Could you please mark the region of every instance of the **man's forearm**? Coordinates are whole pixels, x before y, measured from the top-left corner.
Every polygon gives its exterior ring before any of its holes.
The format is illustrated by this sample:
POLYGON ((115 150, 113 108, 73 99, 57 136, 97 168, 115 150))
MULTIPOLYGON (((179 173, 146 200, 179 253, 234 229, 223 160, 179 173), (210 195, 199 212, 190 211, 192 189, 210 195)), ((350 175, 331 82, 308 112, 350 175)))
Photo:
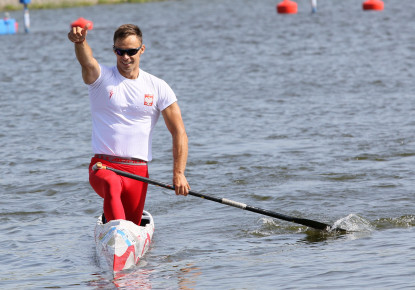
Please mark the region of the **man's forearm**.
POLYGON ((82 67, 89 67, 93 65, 93 59, 94 61, 92 50, 86 40, 80 43, 75 43, 75 50, 76 56, 79 62, 82 67))
POLYGON ((93 56, 92 50, 86 40, 78 43, 76 41, 74 45, 75 47, 75 53, 78 60, 82 68, 82 75, 83 79, 86 84, 92 84, 98 77, 100 72, 98 64, 96 60, 93 56))
POLYGON ((174 175, 179 174, 184 174, 186 166, 188 154, 188 141, 187 134, 184 132, 173 137, 173 161, 174 159, 173 171, 174 175))

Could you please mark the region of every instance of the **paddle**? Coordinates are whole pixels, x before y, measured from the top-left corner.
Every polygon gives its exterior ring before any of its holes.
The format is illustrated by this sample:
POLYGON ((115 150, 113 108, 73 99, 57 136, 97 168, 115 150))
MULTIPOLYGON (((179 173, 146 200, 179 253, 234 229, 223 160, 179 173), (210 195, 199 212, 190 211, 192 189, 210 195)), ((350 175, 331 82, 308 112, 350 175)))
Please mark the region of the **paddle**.
MULTIPOLYGON (((196 192, 190 190, 188 194, 194 196, 209 200, 238 208, 249 211, 254 212, 275 218, 299 224, 316 229, 328 232, 337 231, 335 232, 346 233, 347 231, 341 228, 333 228, 333 226, 320 222, 307 219, 294 217, 255 207, 238 202, 234 201, 224 198, 219 198, 209 195, 196 192)), ((112 171, 119 175, 140 181, 150 184, 162 187, 167 189, 174 190, 174 186, 173 186, 157 181, 144 177, 136 175, 106 166, 102 165, 102 162, 98 162, 93 166, 93 170, 104 169, 112 171)))

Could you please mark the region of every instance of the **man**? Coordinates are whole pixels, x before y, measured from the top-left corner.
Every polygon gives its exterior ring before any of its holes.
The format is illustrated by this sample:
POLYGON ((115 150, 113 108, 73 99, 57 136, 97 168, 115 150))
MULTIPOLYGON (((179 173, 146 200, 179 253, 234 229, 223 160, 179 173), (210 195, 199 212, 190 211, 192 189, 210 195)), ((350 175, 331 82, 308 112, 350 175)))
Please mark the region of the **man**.
POLYGON ((184 174, 187 160, 188 148, 188 140, 175 94, 166 82, 144 71, 139 68, 140 57, 145 51, 145 46, 142 42, 142 32, 137 26, 130 24, 120 26, 115 32, 113 50, 117 61, 115 67, 107 67, 99 64, 93 56, 92 50, 88 44, 86 38, 89 28, 73 27, 68 34, 68 39, 74 43, 76 56, 82 68, 83 81, 88 85, 92 120, 92 145, 94 153, 89 169, 89 179, 92 187, 104 200, 104 214, 107 221, 115 219, 126 219, 140 225, 148 184, 120 176, 109 170, 92 171, 92 166, 97 162, 101 162, 105 165, 135 174, 148 177, 148 171, 147 162, 152 160, 151 146, 152 142, 152 132, 161 112, 173 140, 173 183, 177 195, 187 195, 190 187, 184 174))

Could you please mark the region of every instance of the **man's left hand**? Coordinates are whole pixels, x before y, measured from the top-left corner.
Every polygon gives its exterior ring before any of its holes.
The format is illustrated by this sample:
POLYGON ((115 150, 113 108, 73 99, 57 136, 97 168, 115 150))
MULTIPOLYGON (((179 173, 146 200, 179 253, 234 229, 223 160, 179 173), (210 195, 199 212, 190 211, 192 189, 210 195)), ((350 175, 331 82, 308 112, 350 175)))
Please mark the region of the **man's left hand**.
POLYGON ((187 196, 190 189, 190 185, 188 183, 186 178, 184 174, 175 174, 173 178, 173 184, 175 188, 176 195, 182 195, 187 196))

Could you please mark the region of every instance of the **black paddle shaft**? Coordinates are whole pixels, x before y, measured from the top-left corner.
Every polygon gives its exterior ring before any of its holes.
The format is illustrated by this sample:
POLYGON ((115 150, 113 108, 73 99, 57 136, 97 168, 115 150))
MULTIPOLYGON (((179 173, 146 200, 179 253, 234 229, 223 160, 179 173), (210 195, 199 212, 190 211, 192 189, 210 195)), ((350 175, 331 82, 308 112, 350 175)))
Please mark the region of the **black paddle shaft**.
MULTIPOLYGON (((224 198, 219 198, 209 195, 200 193, 190 190, 188 194, 194 196, 213 201, 219 203, 235 207, 279 219, 299 224, 316 229, 324 231, 335 231, 345 233, 346 230, 339 228, 334 228, 330 225, 316 221, 307 219, 294 217, 255 207, 231 200, 224 198)), ((106 169, 112 171, 117 174, 126 177, 168 189, 175 190, 174 186, 157 181, 144 177, 123 171, 112 168, 107 166, 104 166, 99 162, 93 166, 93 170, 102 169, 106 169)))

